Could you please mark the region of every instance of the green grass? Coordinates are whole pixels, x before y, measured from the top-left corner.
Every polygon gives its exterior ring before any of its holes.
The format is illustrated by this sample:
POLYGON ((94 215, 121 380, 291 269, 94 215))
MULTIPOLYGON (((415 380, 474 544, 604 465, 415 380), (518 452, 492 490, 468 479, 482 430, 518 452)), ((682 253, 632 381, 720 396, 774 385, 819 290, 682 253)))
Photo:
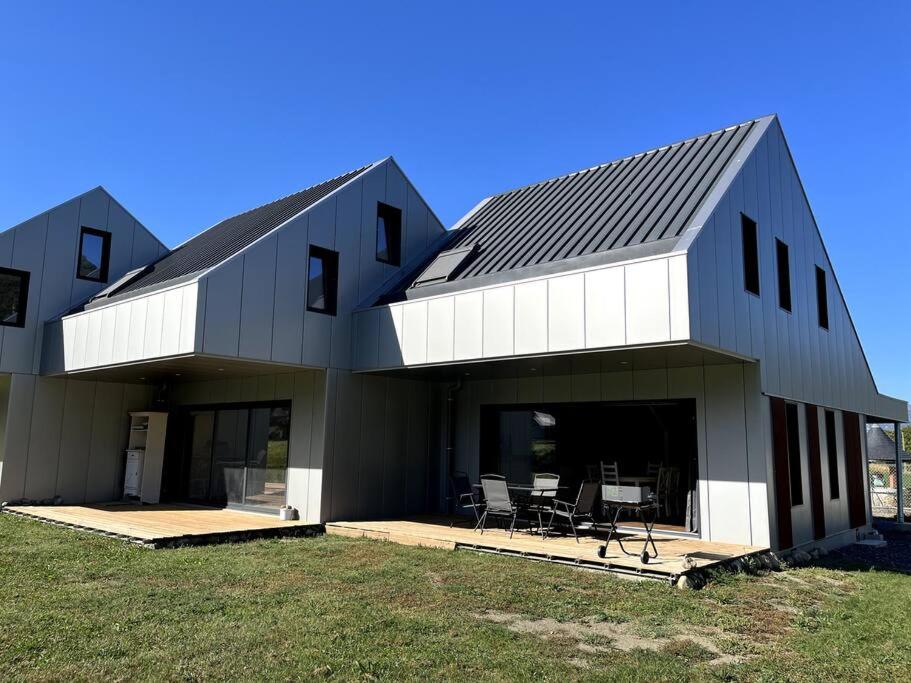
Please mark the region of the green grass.
POLYGON ((0 514, 0 680, 186 679, 309 679, 319 677, 342 680, 407 679, 488 680, 887 680, 911 678, 911 577, 883 572, 813 568, 755 577, 725 575, 698 592, 682 592, 657 583, 639 583, 553 565, 470 553, 414 548, 374 541, 323 537, 156 551, 0 514))

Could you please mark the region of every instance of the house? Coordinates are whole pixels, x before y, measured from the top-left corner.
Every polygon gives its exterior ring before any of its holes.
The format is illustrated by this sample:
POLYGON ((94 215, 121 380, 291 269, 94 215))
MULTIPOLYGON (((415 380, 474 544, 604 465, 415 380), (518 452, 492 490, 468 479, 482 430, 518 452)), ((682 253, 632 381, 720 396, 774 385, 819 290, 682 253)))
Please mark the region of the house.
POLYGON ((162 500, 193 500, 269 511, 288 503, 310 522, 403 516, 447 509, 448 474, 498 472, 520 479, 543 469, 577 481, 606 460, 635 480, 651 465, 665 472, 663 532, 715 541, 781 548, 849 542, 871 522, 863 424, 906 420, 907 404, 878 392, 776 116, 768 116, 582 171, 488 197, 447 231, 391 157, 220 222, 171 251, 166 249, 102 189, 94 190, 0 235, 3 292, 0 500, 60 498, 67 504, 120 498, 130 412, 150 409, 168 413, 160 491, 162 500))

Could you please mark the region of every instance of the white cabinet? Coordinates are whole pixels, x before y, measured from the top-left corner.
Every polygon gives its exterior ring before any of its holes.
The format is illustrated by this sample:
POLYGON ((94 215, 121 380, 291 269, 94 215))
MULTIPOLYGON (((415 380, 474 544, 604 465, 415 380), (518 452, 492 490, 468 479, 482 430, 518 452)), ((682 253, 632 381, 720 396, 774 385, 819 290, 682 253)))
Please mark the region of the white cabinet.
POLYGON ((126 458, 124 485, 124 496, 138 497, 141 502, 154 504, 159 503, 167 423, 167 412, 135 412, 130 414, 130 432, 126 458))

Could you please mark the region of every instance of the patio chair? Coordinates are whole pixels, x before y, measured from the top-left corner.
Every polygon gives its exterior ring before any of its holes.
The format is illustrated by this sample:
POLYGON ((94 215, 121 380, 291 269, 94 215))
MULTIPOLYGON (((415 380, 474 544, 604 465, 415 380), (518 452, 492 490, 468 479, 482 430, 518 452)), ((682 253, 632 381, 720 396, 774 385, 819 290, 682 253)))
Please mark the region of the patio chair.
POLYGON ((546 515, 552 509, 552 501, 558 492, 558 487, 560 478, 559 475, 546 473, 539 473, 534 475, 533 484, 533 491, 530 492, 527 503, 527 511, 532 514, 536 514, 538 519, 538 529, 543 531, 542 515, 546 515))
POLYGON ((553 500, 553 506, 547 528, 544 532, 545 539, 553 527, 554 518, 559 517, 567 521, 578 544, 577 522, 584 521, 594 524, 593 514, 600 484, 595 481, 588 481, 581 484, 575 503, 571 503, 557 499, 553 500))
POLYGON ((603 461, 600 463, 601 467, 601 484, 608 485, 619 486, 619 472, 617 462, 605 462, 603 461))
POLYGON ((482 475, 481 480, 482 488, 486 502, 486 506, 479 522, 480 532, 483 534, 489 516, 498 517, 511 520, 510 529, 510 539, 513 535, 518 510, 511 498, 505 478, 499 475, 482 475))
MULTIPOLYGON (((451 498, 453 505, 457 511, 471 510, 475 518, 475 527, 480 521, 480 514, 479 509, 484 507, 471 485, 468 475, 463 472, 455 472, 450 477, 451 498)), ((454 522, 449 525, 453 526, 454 522)))

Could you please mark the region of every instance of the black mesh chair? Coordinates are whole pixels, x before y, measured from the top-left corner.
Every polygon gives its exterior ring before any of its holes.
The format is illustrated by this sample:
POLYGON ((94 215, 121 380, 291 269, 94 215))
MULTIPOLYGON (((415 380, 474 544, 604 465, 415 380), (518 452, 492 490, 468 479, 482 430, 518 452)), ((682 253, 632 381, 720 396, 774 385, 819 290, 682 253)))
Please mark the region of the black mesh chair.
POLYGON ((513 535, 517 514, 517 507, 511 498, 505 477, 497 475, 482 475, 481 482, 485 500, 485 508, 479 522, 480 531, 483 535, 487 519, 492 516, 510 520, 510 539, 513 535))
POLYGON ((545 531, 545 539, 553 527, 553 523, 556 517, 566 520, 578 544, 577 523, 584 522, 594 524, 593 514, 600 486, 599 482, 589 481, 581 484, 576 501, 572 503, 555 499, 548 524, 548 528, 545 531))
POLYGON ((456 511, 460 511, 471 510, 475 519, 475 527, 480 522, 481 516, 479 511, 483 506, 474 490, 466 473, 462 472, 455 472, 450 477, 451 499, 454 507, 456 511))

